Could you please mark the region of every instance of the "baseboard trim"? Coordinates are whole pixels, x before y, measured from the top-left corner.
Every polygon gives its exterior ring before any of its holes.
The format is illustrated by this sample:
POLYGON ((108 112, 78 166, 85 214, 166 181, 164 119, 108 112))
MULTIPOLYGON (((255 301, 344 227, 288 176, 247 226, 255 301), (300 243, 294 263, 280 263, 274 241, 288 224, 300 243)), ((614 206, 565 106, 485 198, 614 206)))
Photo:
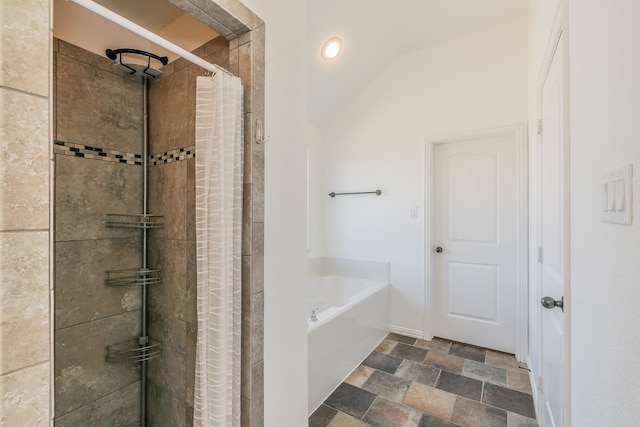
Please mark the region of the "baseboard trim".
POLYGON ((424 332, 420 330, 411 329, 393 325, 390 325, 390 332, 396 333, 402 335, 414 338, 424 339, 424 332))

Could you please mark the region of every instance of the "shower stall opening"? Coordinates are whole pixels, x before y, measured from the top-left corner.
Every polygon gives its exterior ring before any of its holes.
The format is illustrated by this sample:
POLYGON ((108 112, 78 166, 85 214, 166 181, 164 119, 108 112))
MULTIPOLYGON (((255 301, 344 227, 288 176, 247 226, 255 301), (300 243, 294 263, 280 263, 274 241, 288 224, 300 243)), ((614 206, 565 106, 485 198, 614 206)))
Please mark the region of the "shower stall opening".
MULTIPOLYGON (((55 426, 100 425, 111 426, 164 425, 171 426, 192 425, 196 335, 195 155, 193 118, 195 107, 195 78, 205 72, 198 67, 176 61, 164 68, 162 77, 153 81, 138 68, 136 73, 114 66, 112 61, 60 40, 55 40, 55 92, 56 120, 55 151, 56 205, 55 218, 56 240, 55 323, 55 426)), ((209 50, 211 59, 228 68, 228 40, 217 37, 203 47, 209 50)))
MULTIPOLYGON (((194 406, 197 324, 195 186, 195 102, 197 77, 212 73, 184 59, 171 58, 165 66, 152 56, 133 64, 130 52, 119 52, 120 42, 114 46, 112 30, 101 30, 85 24, 83 28, 91 28, 90 36, 53 38, 53 61, 54 243, 55 262, 53 332, 53 410, 54 426, 191 426, 194 422, 194 406), (104 38, 110 52, 91 47, 90 38, 104 38)), ((264 23, 238 2, 227 2, 221 6, 214 0, 204 5, 197 17, 221 34, 191 52, 197 57, 228 70, 240 77, 245 88, 244 111, 244 169, 242 215, 242 273, 243 316, 241 321, 242 335, 242 352, 242 425, 255 426, 263 425, 262 351, 263 263, 263 238, 264 148, 255 137, 255 123, 264 121, 264 23)), ((62 0, 54 0, 54 32, 70 22, 56 24, 56 16, 84 22, 70 13, 58 13, 57 7, 75 4, 62 0)), ((167 1, 139 0, 156 8, 177 8, 167 1)), ((180 14, 190 10, 191 0, 180 5, 180 14)), ((117 2, 99 0, 101 4, 115 7, 117 2)))

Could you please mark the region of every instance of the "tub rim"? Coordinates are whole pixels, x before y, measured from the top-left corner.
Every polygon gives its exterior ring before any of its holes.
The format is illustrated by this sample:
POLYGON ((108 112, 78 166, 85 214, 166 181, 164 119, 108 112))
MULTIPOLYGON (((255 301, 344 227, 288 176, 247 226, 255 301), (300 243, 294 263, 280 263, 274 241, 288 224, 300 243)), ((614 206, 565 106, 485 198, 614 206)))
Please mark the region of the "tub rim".
POLYGON ((317 314, 318 320, 312 322, 307 316, 307 333, 309 334, 318 329, 323 325, 329 322, 360 302, 365 300, 371 296, 391 285, 389 282, 381 280, 376 280, 345 276, 331 275, 327 275, 325 276, 318 276, 308 281, 315 280, 326 277, 337 278, 362 281, 366 282, 366 288, 348 298, 347 303, 340 306, 331 306, 317 314))

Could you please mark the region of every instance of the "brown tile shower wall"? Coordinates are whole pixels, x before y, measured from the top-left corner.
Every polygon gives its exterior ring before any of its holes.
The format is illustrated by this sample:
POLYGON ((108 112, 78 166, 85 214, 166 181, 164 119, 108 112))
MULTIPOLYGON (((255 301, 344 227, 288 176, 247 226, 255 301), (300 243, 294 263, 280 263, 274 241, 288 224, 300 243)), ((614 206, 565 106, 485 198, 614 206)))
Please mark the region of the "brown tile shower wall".
MULTIPOLYGON (((196 332, 197 328, 196 299, 195 224, 195 161, 191 155, 195 138, 195 99, 196 77, 204 74, 204 70, 179 59, 165 67, 162 78, 153 84, 150 90, 150 152, 154 160, 150 169, 149 207, 151 211, 165 216, 165 229, 152 232, 150 261, 165 267, 165 279, 159 290, 150 295, 150 334, 170 346, 173 359, 163 357, 149 362, 148 420, 151 426, 191 426, 193 417, 196 332), (170 155, 185 157, 176 162, 170 155)), ((242 426, 260 426, 264 424, 263 357, 263 294, 264 147, 255 144, 252 137, 255 117, 263 120, 264 74, 264 25, 231 41, 220 37, 197 49, 194 53, 231 71, 241 77, 245 91, 245 135, 242 273, 243 277, 242 346, 242 426)))
POLYGON ((242 425, 254 427, 264 425, 264 172, 265 158, 264 145, 255 142, 255 128, 257 119, 264 123, 264 68, 265 26, 258 20, 252 30, 241 35, 230 43, 233 73, 237 72, 243 83, 245 90, 245 124, 243 214, 242 304, 243 308, 242 326, 242 425), (237 57, 237 70, 233 63, 237 57))
POLYGON ((140 81, 114 68, 111 61, 63 41, 54 40, 55 178, 55 267, 54 342, 55 426, 101 425, 135 426, 139 424, 140 365, 106 363, 105 356, 107 346, 139 337, 140 332, 141 300, 140 288, 132 287, 114 287, 105 285, 105 271, 141 267, 141 231, 134 229, 109 228, 105 224, 107 213, 136 214, 142 213, 142 168, 139 163, 142 150, 142 86, 140 81), (110 150, 122 154, 123 159, 102 155, 110 150))
MULTIPOLYGON (((150 132, 149 203, 150 212, 164 216, 165 228, 151 231, 149 262, 153 265, 161 265, 164 270, 163 284, 151 288, 149 301, 150 335, 164 343, 163 357, 149 361, 148 376, 148 421, 150 426, 182 427, 193 425, 193 414, 197 320, 196 303, 195 180, 195 101, 197 76, 206 74, 204 70, 179 58, 164 68, 162 77, 151 85, 149 98, 150 132)), ((229 43, 225 38, 219 37, 197 49, 194 53, 225 68, 229 68, 229 43)))
POLYGON ((49 225, 50 147, 49 106, 50 46, 48 42, 50 9, 50 0, 10 1, 0 3, 0 52, 0 143, 2 150, 0 157, 0 277, 0 373, 0 422, 4 425, 48 425, 50 409, 50 340, 49 225))
MULTIPOLYGON (((8 0, 0 3, 3 24, 0 28, 0 96, 3 106, 0 136, 4 149, 0 161, 1 193, 3 200, 0 213, 0 256, 2 274, 0 278, 0 303, 2 338, 15 344, 0 347, 0 412, 8 425, 47 425, 53 412, 50 406, 50 385, 49 296, 49 208, 54 202, 49 197, 50 134, 49 113, 55 118, 55 111, 49 111, 49 85, 51 81, 51 2, 47 0, 8 0)), ((260 85, 264 85, 264 23, 237 0, 169 0, 229 39, 251 31, 252 45, 244 52, 250 54, 250 69, 240 70, 260 85)), ((243 325, 251 327, 256 358, 243 365, 243 425, 259 426, 263 424, 262 350, 258 345, 262 321, 261 297, 257 296, 243 312, 243 325)), ((260 202, 254 207, 258 212, 245 215, 245 235, 243 263, 243 289, 251 295, 262 293, 263 264, 260 202)), ((245 154, 249 161, 245 162, 245 184, 253 184, 253 177, 262 180, 264 162, 250 162, 254 157, 263 158, 263 148, 247 138, 245 154)), ((251 108, 246 112, 264 121, 264 91, 253 91, 251 108)), ((115 412, 112 407, 96 402, 83 408, 97 417, 115 412)), ((130 401, 139 393, 133 386, 114 393, 114 401, 130 401)), ((239 73, 239 43, 230 49, 230 68, 239 73)), ((69 414, 68 424, 82 426, 86 417, 79 410, 69 414)), ((245 120, 248 135, 253 135, 253 121, 245 120)), ((259 184, 251 189, 261 199, 259 184)), ((254 206, 249 195, 245 200, 245 206, 254 206)), ((128 425, 120 417, 113 425, 128 425)))

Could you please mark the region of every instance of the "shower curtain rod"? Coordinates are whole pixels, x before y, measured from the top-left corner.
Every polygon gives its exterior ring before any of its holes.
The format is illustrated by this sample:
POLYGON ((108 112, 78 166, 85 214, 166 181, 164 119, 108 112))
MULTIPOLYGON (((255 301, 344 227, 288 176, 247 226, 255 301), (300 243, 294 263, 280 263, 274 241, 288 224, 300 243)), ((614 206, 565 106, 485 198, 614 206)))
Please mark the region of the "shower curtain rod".
POLYGON ((91 0, 67 0, 85 8, 106 19, 136 34, 157 45, 162 47, 203 68, 213 73, 220 71, 232 75, 231 72, 215 64, 210 63, 186 50, 162 38, 150 31, 100 5, 91 0))

